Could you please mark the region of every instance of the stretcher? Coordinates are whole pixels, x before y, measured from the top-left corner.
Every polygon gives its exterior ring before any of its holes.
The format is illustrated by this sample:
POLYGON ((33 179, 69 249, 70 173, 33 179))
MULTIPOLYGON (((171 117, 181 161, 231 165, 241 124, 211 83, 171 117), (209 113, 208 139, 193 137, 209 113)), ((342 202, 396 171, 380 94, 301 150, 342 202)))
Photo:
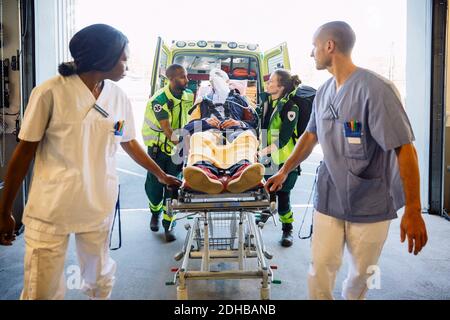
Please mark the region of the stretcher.
POLYGON ((172 190, 172 198, 167 200, 167 213, 172 216, 174 222, 186 219, 191 221, 184 226, 188 233, 181 251, 174 257, 176 261, 181 261, 181 267, 173 269, 174 275, 173 280, 165 284, 170 285, 177 285, 177 300, 188 300, 188 282, 194 280, 257 279, 261 280, 260 295, 262 300, 270 299, 271 284, 279 284, 280 282, 274 279, 275 266, 270 267, 266 261, 273 258, 264 245, 262 234, 264 223, 256 224, 255 219, 258 215, 267 214, 273 216, 276 212, 276 197, 267 193, 263 187, 240 194, 231 194, 207 195, 184 189, 172 190), (215 270, 211 267, 223 262, 234 268, 230 270, 215 270), (201 260, 201 265, 199 269, 193 268, 190 263, 193 259, 201 260))

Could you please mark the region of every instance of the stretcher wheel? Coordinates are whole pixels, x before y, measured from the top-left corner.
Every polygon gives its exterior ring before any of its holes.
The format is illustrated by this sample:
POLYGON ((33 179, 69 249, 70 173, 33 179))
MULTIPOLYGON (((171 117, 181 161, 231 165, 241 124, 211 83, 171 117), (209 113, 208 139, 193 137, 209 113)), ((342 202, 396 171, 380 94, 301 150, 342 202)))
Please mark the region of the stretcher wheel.
POLYGON ((177 300, 188 300, 188 295, 187 288, 183 289, 180 289, 178 286, 177 291, 177 300))

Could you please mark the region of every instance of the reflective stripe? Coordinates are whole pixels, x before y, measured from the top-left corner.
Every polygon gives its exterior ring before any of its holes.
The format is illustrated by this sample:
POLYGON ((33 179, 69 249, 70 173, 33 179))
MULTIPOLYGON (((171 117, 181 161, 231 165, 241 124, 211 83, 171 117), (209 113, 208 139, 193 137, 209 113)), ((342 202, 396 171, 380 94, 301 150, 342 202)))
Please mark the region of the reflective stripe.
POLYGON ((145 118, 144 120, 145 122, 149 127, 151 129, 154 131, 161 133, 164 131, 162 130, 158 127, 151 121, 149 119, 145 118))
POLYGON ((268 131, 268 145, 272 145, 274 141, 277 141, 277 148, 271 155, 274 162, 276 165, 284 164, 292 153, 295 148, 295 144, 293 138, 291 137, 287 144, 283 148, 279 149, 279 143, 280 129, 283 123, 279 112, 273 117, 273 118, 268 131))
POLYGON ((143 140, 146 142, 153 141, 158 142, 159 139, 160 141, 159 137, 152 135, 145 135, 144 137, 143 135, 143 140))
POLYGON ((293 213, 292 211, 291 211, 284 215, 280 215, 279 213, 279 218, 280 222, 285 224, 292 223, 294 222, 293 213))
POLYGON ((172 222, 173 218, 173 217, 170 216, 165 213, 163 215, 163 220, 170 222, 172 222))
POLYGON ((163 207, 163 202, 159 203, 161 204, 155 205, 153 205, 150 201, 149 206, 151 211, 160 212, 163 207))
MULTIPOLYGON (((274 109, 271 116, 269 124, 267 139, 268 139, 268 145, 271 145, 275 140, 279 142, 280 130, 283 124, 283 120, 281 117, 281 112, 286 104, 292 96, 296 95, 297 89, 296 89, 285 97, 275 103, 274 104, 274 109)), ((292 153, 295 148, 295 140, 291 137, 287 144, 282 148, 272 152, 272 158, 275 164, 279 165, 284 164, 292 153)), ((296 126, 294 132, 296 132, 296 126)))
POLYGON ((164 139, 159 139, 161 138, 151 135, 146 135, 148 136, 143 136, 143 139, 146 146, 151 147, 155 145, 156 145, 161 148, 162 152, 169 156, 172 156, 173 151, 176 150, 174 145, 172 147, 172 143, 167 141, 167 145, 168 146, 164 147, 164 139), (151 143, 154 142, 154 144, 151 143))

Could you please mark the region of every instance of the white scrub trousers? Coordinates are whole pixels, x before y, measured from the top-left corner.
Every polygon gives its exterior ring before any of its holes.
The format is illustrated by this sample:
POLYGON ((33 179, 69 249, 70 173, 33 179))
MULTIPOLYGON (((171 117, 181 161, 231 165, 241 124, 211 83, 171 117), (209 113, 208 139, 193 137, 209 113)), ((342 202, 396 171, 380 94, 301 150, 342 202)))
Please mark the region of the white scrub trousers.
POLYGON ((347 277, 343 284, 342 297, 347 300, 363 300, 368 290, 367 281, 372 274, 370 267, 377 265, 381 252, 388 235, 390 221, 366 224, 360 223, 352 223, 315 212, 314 219, 314 232, 312 240, 312 260, 308 276, 309 296, 310 300, 332 300, 336 276, 342 262, 344 247, 346 244, 349 255, 349 269, 347 277))
MULTIPOLYGON (((25 234, 26 249, 24 263, 24 288, 21 296, 21 300, 63 300, 65 295, 66 287, 64 264, 70 235, 54 235, 26 229, 25 234)), ((92 299, 104 300, 110 298, 114 282, 114 276, 117 264, 109 257, 109 229, 100 231, 75 234, 77 253, 80 267, 83 286, 82 291, 92 299)))

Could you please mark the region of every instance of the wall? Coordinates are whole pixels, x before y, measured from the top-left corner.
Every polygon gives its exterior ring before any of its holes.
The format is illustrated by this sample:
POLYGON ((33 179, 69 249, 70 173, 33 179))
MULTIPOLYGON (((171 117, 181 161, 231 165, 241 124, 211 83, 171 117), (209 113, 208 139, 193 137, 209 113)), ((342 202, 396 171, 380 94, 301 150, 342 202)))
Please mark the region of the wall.
POLYGON ((450 89, 449 80, 448 78, 450 74, 450 50, 449 52, 450 46, 450 11, 448 11, 447 16, 447 51, 446 49, 447 55, 447 59, 446 63, 447 69, 446 92, 446 105, 447 117, 446 126, 450 128, 450 89))
MULTIPOLYGON (((446 49, 447 55, 447 78, 450 74, 450 50, 449 52, 450 44, 450 11, 448 11, 447 14, 447 51, 446 49)), ((449 82, 450 81, 446 80, 446 106, 447 114, 449 114, 450 112, 450 99, 447 98, 450 97, 450 87, 449 82)), ((447 126, 450 126, 450 121, 447 121, 447 126)))
POLYGON ((407 32, 407 66, 406 77, 407 81, 406 86, 406 107, 416 138, 415 144, 418 153, 421 178, 421 201, 424 208, 428 202, 429 176, 429 163, 430 119, 431 71, 431 56, 432 0, 408 0, 407 11, 408 11, 407 32))
MULTIPOLYGON (((17 55, 17 51, 19 48, 19 43, 20 35, 19 37, 18 10, 18 0, 9 0, 7 1, 3 1, 3 12, 4 38, 5 44, 3 50, 3 59, 9 58, 11 64, 11 58, 17 55)), ((21 103, 20 94, 20 71, 12 71, 10 67, 9 75, 10 79, 9 89, 10 91, 10 108, 5 108, 4 112, 10 114, 15 114, 19 112, 21 103)), ((7 133, 12 133, 15 129, 15 121, 18 116, 5 116, 6 122, 8 126, 7 133)), ((3 113, 2 109, 0 113, 3 113)))
POLYGON ((447 60, 446 64, 447 68, 446 91, 446 103, 447 117, 446 121, 445 142, 445 153, 444 171, 445 169, 444 178, 444 207, 449 214, 450 212, 450 83, 450 78, 449 80, 450 72, 450 22, 450 12, 448 12, 447 37, 447 60))
MULTIPOLYGON (((3 1, 3 12, 2 21, 4 29, 4 36, 3 59, 7 58, 11 61, 12 56, 16 55, 20 45, 19 15, 18 0, 3 1)), ((5 177, 8 163, 17 144, 16 136, 11 133, 15 130, 15 123, 18 115, 10 116, 5 115, 5 119, 8 126, 7 134, 1 135, 0 148, 0 181, 3 181, 5 177)), ((20 112, 21 104, 21 94, 20 71, 12 71, 10 67, 9 74, 10 82, 9 86, 10 96, 10 108, 0 109, 0 113, 16 114, 20 112)), ((17 222, 19 227, 24 204, 23 193, 20 189, 13 207, 13 214, 17 222)))
POLYGON ((70 61, 70 56, 68 48, 68 44, 73 34, 74 26, 74 0, 40 0, 35 2, 35 17, 36 39, 36 84, 38 85, 48 79, 52 78, 58 74, 58 65, 63 62, 70 61))

